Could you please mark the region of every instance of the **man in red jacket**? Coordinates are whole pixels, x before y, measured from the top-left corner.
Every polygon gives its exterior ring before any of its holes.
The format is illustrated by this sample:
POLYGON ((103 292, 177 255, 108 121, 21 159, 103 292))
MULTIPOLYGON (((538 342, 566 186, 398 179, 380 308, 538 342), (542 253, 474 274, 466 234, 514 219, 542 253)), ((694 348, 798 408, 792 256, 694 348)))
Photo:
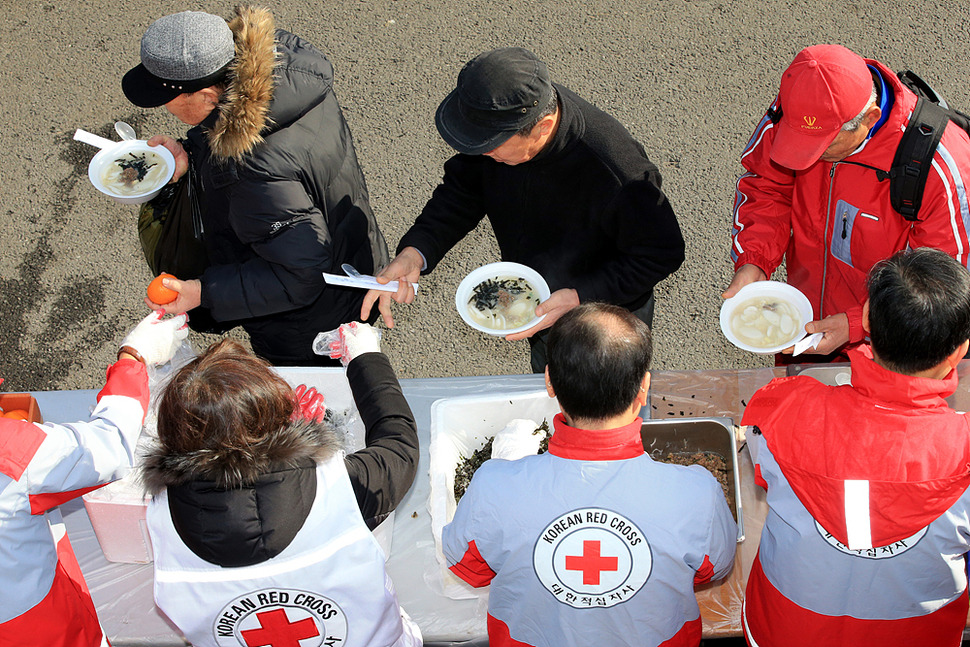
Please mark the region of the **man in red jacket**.
POLYGON ((758 484, 766 489, 769 508, 757 556, 748 579, 742 616, 749 644, 760 647, 909 647, 960 644, 968 612, 966 554, 970 548, 970 422, 967 414, 952 411, 945 399, 956 391, 958 379, 955 368, 970 346, 970 273, 940 250, 922 248, 895 254, 871 271, 862 319, 873 345, 851 350, 851 385, 831 387, 805 376, 776 379, 755 394, 744 413, 743 424, 758 427, 748 438, 758 484))
POLYGON ((970 218, 965 182, 970 175, 970 137, 956 125, 948 124, 934 156, 917 222, 910 222, 892 208, 888 180, 879 180, 882 171, 888 172, 917 99, 887 66, 837 45, 815 45, 800 52, 783 75, 778 96, 760 122, 740 158, 745 170, 737 182, 732 247, 736 273, 723 297, 731 297, 744 285, 770 277, 785 256, 788 282, 803 292, 812 303, 816 320, 807 324, 808 333, 825 333, 815 352, 825 356, 863 342, 862 314, 866 275, 873 265, 900 250, 925 246, 941 249, 966 266, 970 247, 967 234, 970 218))

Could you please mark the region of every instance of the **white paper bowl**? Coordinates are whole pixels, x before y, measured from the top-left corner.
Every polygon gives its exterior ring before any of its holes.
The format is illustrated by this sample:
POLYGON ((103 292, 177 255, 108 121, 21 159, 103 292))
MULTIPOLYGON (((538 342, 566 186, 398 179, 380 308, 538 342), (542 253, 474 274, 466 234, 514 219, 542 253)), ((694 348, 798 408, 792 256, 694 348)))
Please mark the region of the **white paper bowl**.
POLYGON ((495 336, 504 336, 526 330, 541 322, 544 316, 535 317, 527 323, 516 328, 504 330, 499 330, 486 327, 473 320, 468 313, 468 302, 475 287, 487 279, 495 279, 512 277, 526 279, 537 291, 541 302, 547 300, 550 296, 550 290, 544 278, 537 272, 528 266, 511 262, 499 262, 486 265, 476 269, 467 275, 458 286, 455 299, 456 309, 464 321, 473 328, 481 332, 495 336))
POLYGON ((786 283, 774 281, 758 281, 745 286, 734 296, 724 301, 720 311, 720 326, 723 334, 730 342, 741 349, 760 354, 769 354, 778 352, 793 345, 807 334, 804 328, 806 324, 814 319, 812 305, 802 292, 786 283), (736 308, 745 301, 758 297, 770 297, 785 301, 796 309, 802 320, 793 335, 791 339, 782 344, 772 347, 763 348, 750 345, 739 339, 732 331, 730 325, 732 316, 736 308))
POLYGON ((94 156, 89 164, 88 171, 89 180, 95 188, 116 201, 125 204, 141 204, 154 198, 171 179, 175 170, 175 161, 171 152, 163 146, 149 146, 145 140, 129 140, 118 142, 113 146, 103 148, 94 156), (165 179, 158 187, 148 192, 126 196, 122 196, 112 192, 104 187, 101 178, 103 172, 109 165, 130 152, 152 152, 162 157, 168 167, 166 172, 165 179))

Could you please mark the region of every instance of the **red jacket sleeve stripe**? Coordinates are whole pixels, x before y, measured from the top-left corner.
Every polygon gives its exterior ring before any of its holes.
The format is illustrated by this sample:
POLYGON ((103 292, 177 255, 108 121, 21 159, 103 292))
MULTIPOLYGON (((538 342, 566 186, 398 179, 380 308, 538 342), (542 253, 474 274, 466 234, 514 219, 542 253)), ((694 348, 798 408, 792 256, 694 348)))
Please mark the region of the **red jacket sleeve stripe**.
POLYGON ((469 542, 467 551, 460 561, 449 568, 456 575, 469 584, 477 588, 487 586, 495 576, 495 572, 491 569, 479 552, 474 540, 469 542))
POLYGON ((0 420, 0 472, 9 477, 14 481, 18 481, 46 437, 45 433, 33 423, 8 418, 0 420))

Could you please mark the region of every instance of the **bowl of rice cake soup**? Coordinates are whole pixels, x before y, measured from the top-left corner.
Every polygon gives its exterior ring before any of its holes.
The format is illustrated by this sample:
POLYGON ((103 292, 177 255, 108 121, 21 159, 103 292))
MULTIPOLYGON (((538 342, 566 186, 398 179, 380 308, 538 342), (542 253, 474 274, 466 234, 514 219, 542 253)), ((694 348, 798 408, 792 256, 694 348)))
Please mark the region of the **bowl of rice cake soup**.
POLYGON ((127 140, 102 149, 94 156, 89 164, 88 172, 89 180, 100 191, 118 202, 126 204, 141 204, 154 198, 174 175, 175 161, 171 152, 163 146, 149 146, 145 140, 127 140))
POLYGON ((464 321, 473 328, 488 335, 503 336, 524 331, 536 325, 544 318, 535 316, 535 307, 550 297, 550 290, 547 283, 539 273, 525 265, 509 262, 497 262, 480 267, 468 274, 459 285, 456 292, 456 308, 464 321))
POLYGON ((813 309, 806 296, 799 290, 786 283, 774 281, 757 281, 741 288, 737 294, 723 302, 720 312, 720 327, 726 338, 741 349, 760 354, 769 354, 778 352, 793 345, 806 336, 805 325, 813 319, 813 309))

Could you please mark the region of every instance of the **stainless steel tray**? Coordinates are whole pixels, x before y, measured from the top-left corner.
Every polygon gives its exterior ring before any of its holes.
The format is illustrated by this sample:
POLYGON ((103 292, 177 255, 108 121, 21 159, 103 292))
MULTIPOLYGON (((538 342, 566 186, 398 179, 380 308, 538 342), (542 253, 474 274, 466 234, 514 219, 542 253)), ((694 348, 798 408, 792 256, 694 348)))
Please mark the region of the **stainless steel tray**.
POLYGON ((731 418, 713 417, 711 418, 686 418, 647 420, 642 423, 641 435, 645 451, 655 458, 671 453, 685 453, 708 452, 714 453, 723 458, 728 465, 728 484, 734 493, 735 503, 733 511, 738 527, 737 542, 744 541, 742 504, 738 460, 738 452, 733 420, 731 418))

